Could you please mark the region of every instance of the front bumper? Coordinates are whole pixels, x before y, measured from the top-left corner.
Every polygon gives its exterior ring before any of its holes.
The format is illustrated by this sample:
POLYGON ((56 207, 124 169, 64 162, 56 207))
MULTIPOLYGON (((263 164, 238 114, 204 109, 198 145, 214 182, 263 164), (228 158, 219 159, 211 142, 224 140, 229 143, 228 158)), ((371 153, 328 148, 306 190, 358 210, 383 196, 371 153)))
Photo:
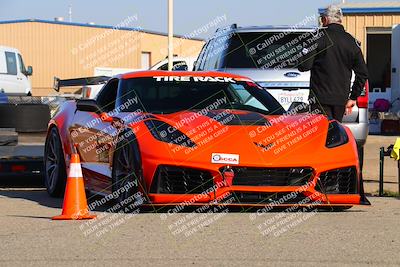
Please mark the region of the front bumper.
POLYGON ((148 196, 151 203, 156 204, 186 203, 193 204, 205 204, 226 198, 224 196, 230 195, 234 200, 229 204, 254 206, 263 205, 279 206, 296 205, 316 205, 321 206, 328 205, 370 205, 362 190, 361 181, 356 166, 350 166, 319 171, 309 167, 261 168, 236 167, 237 177, 229 180, 222 174, 225 167, 221 167, 217 170, 178 166, 160 165, 154 173, 148 196), (291 171, 295 170, 313 170, 304 172, 302 177, 291 171), (248 172, 243 173, 243 169, 248 172), (293 179, 294 174, 297 178, 293 179), (241 174, 238 170, 242 170, 241 174))

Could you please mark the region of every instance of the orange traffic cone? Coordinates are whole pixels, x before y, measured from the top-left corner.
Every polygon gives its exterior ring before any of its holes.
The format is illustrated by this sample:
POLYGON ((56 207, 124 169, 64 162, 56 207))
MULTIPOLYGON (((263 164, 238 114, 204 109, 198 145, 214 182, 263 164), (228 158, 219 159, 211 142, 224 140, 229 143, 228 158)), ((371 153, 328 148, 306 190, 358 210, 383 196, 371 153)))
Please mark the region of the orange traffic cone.
POLYGON ((76 153, 72 153, 71 159, 69 173, 67 180, 65 193, 64 197, 62 214, 58 216, 52 217, 53 220, 74 220, 91 219, 97 216, 89 214, 86 196, 84 187, 84 183, 83 178, 79 155, 76 153))

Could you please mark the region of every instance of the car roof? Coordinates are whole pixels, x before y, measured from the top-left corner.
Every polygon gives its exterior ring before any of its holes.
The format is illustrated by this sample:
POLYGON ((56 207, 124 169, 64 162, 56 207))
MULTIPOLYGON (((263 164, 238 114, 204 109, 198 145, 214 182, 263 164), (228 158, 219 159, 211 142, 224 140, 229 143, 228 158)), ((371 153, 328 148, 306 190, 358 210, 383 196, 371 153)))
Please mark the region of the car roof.
POLYGON ((147 70, 145 71, 138 71, 126 73, 114 76, 115 77, 121 79, 141 78, 145 77, 162 76, 189 76, 202 77, 206 76, 213 77, 224 77, 237 78, 242 79, 251 80, 250 78, 243 76, 229 73, 213 71, 169 71, 151 70, 147 70))

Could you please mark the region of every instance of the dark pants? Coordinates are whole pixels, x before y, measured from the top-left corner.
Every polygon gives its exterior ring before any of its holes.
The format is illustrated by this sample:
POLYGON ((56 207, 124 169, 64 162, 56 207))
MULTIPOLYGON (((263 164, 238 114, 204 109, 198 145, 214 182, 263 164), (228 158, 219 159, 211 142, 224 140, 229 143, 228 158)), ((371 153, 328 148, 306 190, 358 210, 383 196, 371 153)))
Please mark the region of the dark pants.
POLYGON ((340 122, 342 122, 345 110, 345 106, 332 105, 320 104, 312 104, 311 107, 311 112, 314 112, 319 114, 323 114, 327 116, 328 118, 332 118, 340 122))

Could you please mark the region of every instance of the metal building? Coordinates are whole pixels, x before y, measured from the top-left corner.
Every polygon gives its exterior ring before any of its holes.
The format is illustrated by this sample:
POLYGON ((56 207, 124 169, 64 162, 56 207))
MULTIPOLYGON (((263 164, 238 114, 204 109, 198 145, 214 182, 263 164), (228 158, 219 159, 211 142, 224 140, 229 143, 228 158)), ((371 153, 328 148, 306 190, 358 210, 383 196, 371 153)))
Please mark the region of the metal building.
MULTIPOLYGON (((33 19, 24 20, 4 21, 0 22, 0 45, 14 47, 20 50, 26 65, 33 65, 32 88, 33 95, 44 96, 53 93, 52 89, 54 76, 66 78, 93 76, 95 67, 107 67, 125 69, 145 69, 167 57, 167 35, 163 33, 143 30, 139 28, 135 28, 120 26, 110 26, 64 22, 65 21, 52 21, 33 19)), ((174 36, 174 55, 186 57, 196 56, 204 43, 202 39, 187 38, 183 36, 174 36)))

